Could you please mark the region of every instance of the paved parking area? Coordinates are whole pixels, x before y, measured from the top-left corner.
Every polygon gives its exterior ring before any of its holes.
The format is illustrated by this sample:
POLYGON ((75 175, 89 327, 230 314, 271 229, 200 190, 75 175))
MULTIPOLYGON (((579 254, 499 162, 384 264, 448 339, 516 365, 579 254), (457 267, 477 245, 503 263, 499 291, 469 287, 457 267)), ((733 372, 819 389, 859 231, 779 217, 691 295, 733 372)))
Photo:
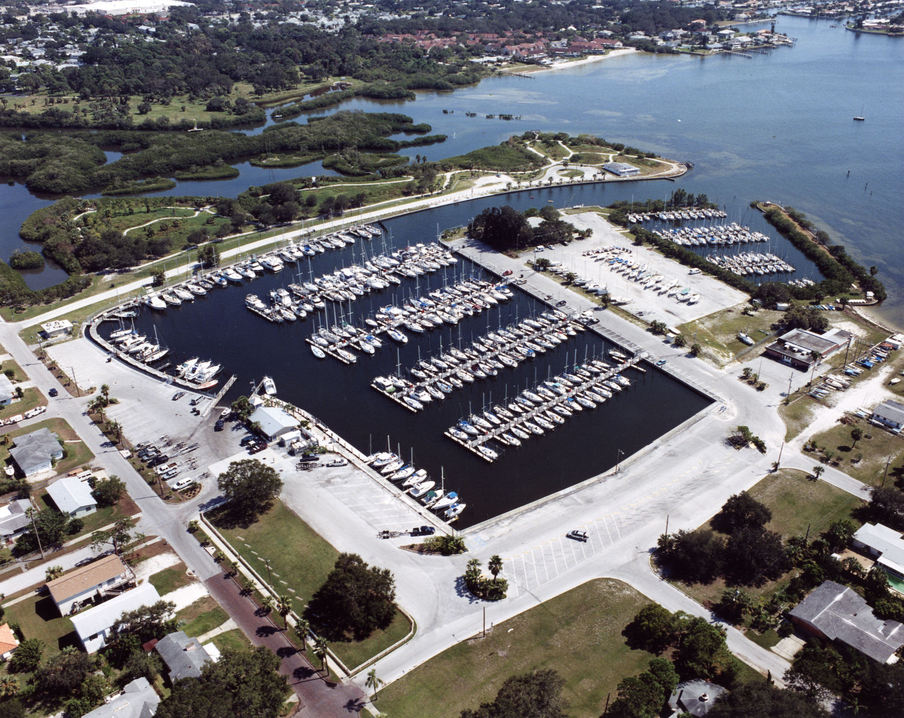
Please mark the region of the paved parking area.
POLYGON ((579 229, 590 229, 593 233, 589 239, 572 242, 567 246, 557 245, 535 256, 562 263, 564 268, 588 280, 608 289, 613 297, 627 301, 626 309, 635 314, 641 314, 648 321, 659 320, 673 327, 745 301, 747 295, 705 274, 688 274, 688 268, 647 247, 637 247, 614 226, 596 213, 587 212, 562 216, 579 229), (664 277, 667 284, 677 281, 683 287, 700 294, 700 301, 692 305, 653 291, 612 270, 609 264, 584 255, 587 251, 616 246, 624 250, 617 255, 664 277))

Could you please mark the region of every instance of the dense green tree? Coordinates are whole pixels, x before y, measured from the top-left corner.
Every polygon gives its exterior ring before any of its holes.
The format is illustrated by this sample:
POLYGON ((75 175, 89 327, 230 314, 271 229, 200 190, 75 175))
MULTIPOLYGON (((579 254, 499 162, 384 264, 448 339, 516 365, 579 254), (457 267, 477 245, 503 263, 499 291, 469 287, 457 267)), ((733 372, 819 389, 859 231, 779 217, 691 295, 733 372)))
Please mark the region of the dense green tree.
POLYGON ((829 714, 821 706, 795 691, 779 689, 765 681, 740 684, 721 696, 710 709, 707 714, 708 718, 800 718, 804 716, 811 718, 828 718, 829 714))
POLYGON ((256 520, 257 516, 268 509, 282 488, 282 481, 274 468, 255 459, 246 459, 231 463, 225 472, 218 476, 217 483, 228 503, 227 509, 234 520, 249 522, 256 520))
POLYGON ((278 673, 280 659, 263 646, 253 649, 237 650, 229 648, 223 650, 219 660, 205 665, 200 678, 189 678, 177 682, 169 696, 161 702, 155 715, 159 718, 221 718, 225 716, 241 716, 245 718, 276 718, 279 714, 287 693, 286 679, 278 673))
POLYGON ((65 696, 73 693, 82 683, 88 675, 94 668, 94 660, 86 654, 71 647, 67 647, 60 653, 52 656, 35 672, 35 684, 40 687, 40 693, 56 697, 65 696))
POLYGON ((771 518, 771 511, 763 504, 752 497, 745 491, 730 497, 710 522, 713 528, 729 535, 739 528, 747 528, 751 527, 760 528, 766 525, 771 518))
POLYGON ((304 615, 316 632, 331 640, 362 640, 370 635, 374 630, 387 628, 395 614, 395 589, 393 576, 389 570, 369 566, 359 555, 342 553, 338 558, 333 569, 322 586, 315 593, 305 611, 304 615))
POLYGON ((556 671, 547 669, 508 678, 503 684, 492 703, 483 703, 477 710, 466 710, 461 713, 461 718, 565 718, 567 705, 560 695, 565 682, 556 671))
POLYGON ((177 629, 177 622, 174 616, 175 605, 172 601, 161 600, 150 606, 143 606, 131 611, 124 612, 113 625, 111 631, 114 641, 124 634, 130 634, 138 638, 138 643, 142 644, 150 640, 163 638, 167 634, 177 629))
POLYGON ((746 585, 759 585, 768 580, 776 579, 790 568, 790 562, 779 534, 759 527, 745 527, 737 529, 729 538, 726 547, 726 555, 732 559, 725 561, 725 574, 731 580, 746 585))
POLYGON ((868 511, 871 519, 898 530, 904 530, 904 492, 893 486, 887 487, 874 487, 871 492, 871 497, 868 506, 868 511))
POLYGON ((660 563, 674 577, 689 582, 699 582, 708 583, 721 573, 724 559, 725 545, 723 539, 710 530, 703 529, 691 532, 682 530, 672 535, 660 537, 656 555, 660 563))
POLYGON ((44 643, 37 638, 23 640, 10 658, 8 663, 9 671, 14 673, 23 672, 30 672, 36 670, 40 663, 42 658, 44 647, 44 643))
POLYGON ((650 603, 642 608, 626 627, 624 632, 631 647, 643 649, 655 654, 661 653, 677 639, 678 622, 673 614, 657 603, 650 603))
POLYGON ((710 623, 699 617, 691 617, 685 621, 678 642, 675 658, 675 665, 680 676, 685 679, 698 677, 713 678, 730 664, 732 658, 725 644, 725 631, 722 627, 710 623))
POLYGON ((35 534, 35 528, 41 544, 45 551, 62 543, 70 518, 52 506, 37 512, 34 517, 34 527, 20 535, 16 542, 14 550, 16 554, 28 553, 39 548, 38 539, 35 534))
POLYGON ((122 480, 115 476, 97 481, 92 491, 92 495, 95 499, 100 507, 104 507, 111 506, 118 502, 125 491, 125 484, 122 480))

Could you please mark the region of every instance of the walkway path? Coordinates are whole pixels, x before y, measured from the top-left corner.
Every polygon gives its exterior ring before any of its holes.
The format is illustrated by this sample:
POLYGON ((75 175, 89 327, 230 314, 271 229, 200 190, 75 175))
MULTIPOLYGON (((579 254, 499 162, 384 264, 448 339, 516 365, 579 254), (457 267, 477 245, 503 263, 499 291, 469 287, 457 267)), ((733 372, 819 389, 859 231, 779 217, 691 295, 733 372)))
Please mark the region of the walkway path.
MULTIPOLYGON (((198 209, 191 215, 186 215, 167 217, 163 217, 151 220, 142 224, 131 227, 123 230, 122 234, 125 235, 132 231, 149 226, 158 222, 169 221, 175 219, 193 219, 203 212, 214 214, 211 210, 211 206, 209 205, 198 209)), ((164 207, 160 209, 187 209, 183 207, 179 208, 175 207, 164 207)))

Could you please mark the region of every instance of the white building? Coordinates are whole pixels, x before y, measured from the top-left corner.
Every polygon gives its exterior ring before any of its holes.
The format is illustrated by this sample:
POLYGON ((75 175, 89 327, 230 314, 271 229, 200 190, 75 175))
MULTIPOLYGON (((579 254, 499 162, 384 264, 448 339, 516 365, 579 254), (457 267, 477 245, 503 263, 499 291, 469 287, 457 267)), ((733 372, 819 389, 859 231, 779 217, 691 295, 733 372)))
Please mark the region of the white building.
POLYGON ((9 378, 4 374, 0 374, 0 406, 8 406, 16 395, 15 389, 9 378))
POLYGON ((66 616, 82 605, 121 587, 133 579, 134 575, 118 556, 110 555, 92 562, 85 566, 76 568, 47 583, 47 589, 62 616, 66 616))
POLYGON ((87 481, 74 476, 69 476, 60 479, 47 487, 47 491, 59 510, 73 518, 82 516, 95 512, 98 504, 92 495, 87 481))
POLYGON ((280 408, 267 406, 261 406, 252 413, 249 418, 249 422, 258 424, 262 433, 266 436, 268 440, 272 441, 296 429, 299 425, 299 421, 280 408))
POLYGON ((58 437, 46 428, 42 428, 36 431, 15 438, 15 445, 10 451, 11 456, 26 478, 31 478, 52 471, 53 467, 53 461, 63 459, 63 450, 58 437))
POLYGON ((875 558, 878 565, 901 580, 904 580, 904 540, 899 532, 881 524, 873 524, 867 523, 860 527, 854 534, 852 538, 852 545, 859 550, 875 558))
POLYGON ((67 320, 53 320, 41 324, 42 335, 48 339, 70 334, 73 326, 71 321, 67 320))
POLYGON ((904 426, 904 404, 891 400, 887 400, 878 405, 874 410, 871 418, 873 422, 876 422, 894 431, 899 432, 904 426))
POLYGON ((92 653, 104 647, 111 630, 122 614, 146 606, 151 606, 159 601, 160 597, 153 585, 149 583, 144 583, 132 590, 126 592, 106 602, 71 617, 71 621, 85 652, 92 653))
POLYGON ((622 177, 635 176, 640 174, 639 168, 629 164, 621 162, 611 162, 603 165, 603 169, 617 176, 622 177))

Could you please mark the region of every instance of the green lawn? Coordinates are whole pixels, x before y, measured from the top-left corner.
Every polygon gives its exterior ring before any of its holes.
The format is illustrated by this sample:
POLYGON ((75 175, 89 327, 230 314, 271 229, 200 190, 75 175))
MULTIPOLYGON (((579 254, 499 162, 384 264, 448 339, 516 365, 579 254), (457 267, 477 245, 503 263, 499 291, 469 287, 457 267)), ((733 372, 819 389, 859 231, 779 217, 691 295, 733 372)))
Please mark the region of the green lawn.
POLYGON ((826 431, 811 437, 818 445, 819 451, 807 454, 813 457, 815 466, 819 459, 826 457, 825 450, 831 451, 831 462, 837 465, 840 470, 865 483, 875 486, 882 484, 886 465, 889 461, 889 480, 893 479, 895 475, 892 469, 904 467, 904 437, 894 435, 861 419, 857 419, 853 424, 839 424, 826 431), (861 429, 864 437, 854 444, 850 431, 855 426, 861 429))
MULTIPOLYGON (((272 585, 277 592, 285 591, 297 614, 301 614, 307 601, 325 581, 340 553, 282 503, 277 500, 272 508, 255 523, 246 528, 220 529, 222 535, 265 580, 272 579, 272 585), (266 558, 270 563, 269 572, 265 562, 266 558)), ((349 668, 353 668, 403 638, 411 628, 408 620, 399 611, 387 630, 376 632, 363 642, 339 642, 331 644, 331 648, 349 668)))
POLYGON ((6 608, 5 621, 19 625, 26 639, 37 638, 45 643, 45 656, 57 653, 67 645, 78 645, 78 641, 69 617, 60 617, 55 604, 50 596, 35 595, 6 608))
MULTIPOLYGON (((13 430, 6 435, 14 438, 43 428, 47 428, 58 436, 64 443, 64 457, 53 466, 57 474, 63 474, 87 463, 94 459, 94 455, 86 445, 80 440, 75 432, 64 419, 56 418, 51 418, 43 421, 13 430)), ((8 447, 0 445, 0 464, 5 463, 9 457, 8 447)))
POLYGON ((792 398, 791 402, 787 404, 783 403, 779 406, 779 414, 786 426, 786 430, 785 441, 790 441, 802 432, 810 423, 813 417, 813 411, 815 400, 803 393, 792 398))
POLYGON ((9 378, 14 383, 26 381, 28 380, 28 376, 20 366, 12 359, 7 359, 2 362, 0 368, 4 373, 9 370, 11 370, 12 374, 9 378))
MULTIPOLYGON (((84 523, 82 530, 66 539, 67 541, 79 536, 87 536, 103 527, 114 523, 121 518, 132 516, 138 512, 138 508, 126 493, 114 506, 99 507, 95 512, 78 518, 84 523)), ((56 506, 45 491, 38 497, 39 508, 56 506)))
POLYGON ((23 397, 20 399, 14 399, 11 404, 0 410, 0 419, 6 419, 19 414, 22 414, 38 406, 43 406, 47 404, 47 400, 37 388, 30 387, 23 390, 23 397))
POLYGON ((181 629, 189 636, 200 636, 219 626, 228 619, 228 615, 211 596, 205 596, 177 612, 176 617, 180 624, 181 629))
POLYGON ((194 579, 186 574, 187 568, 184 563, 181 562, 151 575, 148 580, 157 590, 161 596, 171 592, 179 588, 194 582, 194 579))
POLYGON ((766 527, 779 533, 785 538, 805 535, 809 527, 811 538, 827 530, 831 524, 840 519, 849 519, 854 509, 863 504, 859 499, 825 482, 809 480, 807 472, 791 469, 783 469, 767 476, 750 489, 749 495, 766 505, 772 511, 772 519, 766 527))
POLYGON ((714 350, 722 362, 730 361, 738 355, 751 351, 750 347, 741 342, 737 337, 739 332, 747 333, 758 344, 774 335, 771 326, 783 313, 775 311, 761 310, 745 315, 743 311, 747 304, 743 303, 676 327, 685 337, 690 345, 695 341, 714 350))
POLYGON ((212 638, 210 642, 214 644, 221 651, 227 648, 238 650, 253 647, 250 641, 240 629, 236 628, 222 633, 212 638))
POLYGON ((569 716, 600 716, 608 694, 614 694, 619 680, 644 671, 652 654, 627 648, 620 632, 648 600, 623 582, 602 578, 587 583, 494 627, 487 637, 458 643, 379 692, 378 709, 394 718, 419 718, 425 715, 425 706, 430 706, 431 718, 457 718, 463 709, 476 709, 481 702, 492 700, 504 680, 510 676, 542 668, 555 668, 565 681, 563 696, 569 702, 569 716))

